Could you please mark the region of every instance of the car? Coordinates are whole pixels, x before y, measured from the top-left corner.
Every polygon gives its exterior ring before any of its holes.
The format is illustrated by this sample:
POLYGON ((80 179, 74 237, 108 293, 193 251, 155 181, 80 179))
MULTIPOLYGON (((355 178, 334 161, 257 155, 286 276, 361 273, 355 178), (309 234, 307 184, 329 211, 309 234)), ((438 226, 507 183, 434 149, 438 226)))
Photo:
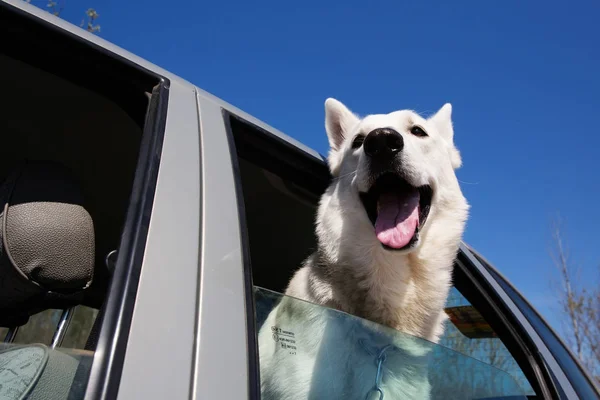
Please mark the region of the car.
MULTIPOLYGON (((0 165, 1 232, 0 261, 0 390, 1 399, 261 399, 258 331, 271 308, 280 301, 290 275, 315 246, 313 222, 316 204, 331 178, 323 155, 188 82, 88 32, 20 0, 0 1, 0 77, 2 91, 0 165)), ((455 262, 454 283, 446 310, 451 320, 439 345, 431 345, 439 362, 431 366, 432 398, 504 398, 587 399, 600 398, 598 388, 563 342, 522 294, 472 247, 463 242, 455 262)), ((294 352, 302 349, 293 342, 280 339, 287 333, 273 330, 273 337, 294 352)), ((325 308, 335 318, 361 319, 325 308)))

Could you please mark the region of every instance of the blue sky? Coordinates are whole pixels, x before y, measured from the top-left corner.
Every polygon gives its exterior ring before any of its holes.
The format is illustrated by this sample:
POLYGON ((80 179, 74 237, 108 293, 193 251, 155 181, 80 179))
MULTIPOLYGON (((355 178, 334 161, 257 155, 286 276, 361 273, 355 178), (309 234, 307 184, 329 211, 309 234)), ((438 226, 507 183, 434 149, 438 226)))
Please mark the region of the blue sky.
POLYGON ((320 2, 176 1, 68 0, 63 17, 78 24, 85 9, 92 6, 99 12, 100 36, 175 73, 323 153, 328 150, 323 125, 323 103, 326 97, 336 97, 359 114, 387 112, 406 107, 431 114, 447 101, 453 103, 456 143, 461 151, 464 167, 457 172, 472 209, 465 239, 491 261, 558 327, 555 292, 550 283, 556 272, 548 253, 551 243, 549 226, 558 211, 566 221, 566 236, 573 257, 584 269, 582 281, 599 283, 596 267, 600 264, 600 207, 596 206, 600 191, 598 159, 600 136, 596 118, 600 109, 600 23, 600 2, 526 1, 456 1, 320 2))

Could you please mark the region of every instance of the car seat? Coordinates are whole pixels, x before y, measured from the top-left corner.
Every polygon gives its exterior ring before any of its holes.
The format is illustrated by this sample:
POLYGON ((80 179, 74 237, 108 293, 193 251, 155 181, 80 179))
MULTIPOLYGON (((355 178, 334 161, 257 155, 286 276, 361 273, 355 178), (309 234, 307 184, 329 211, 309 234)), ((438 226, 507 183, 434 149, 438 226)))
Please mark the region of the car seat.
POLYGON ((68 169, 58 163, 25 161, 11 171, 0 186, 0 327, 10 327, 9 333, 4 342, 0 344, 0 398, 31 399, 83 399, 91 358, 84 352, 69 352, 58 350, 66 331, 73 307, 81 303, 94 278, 95 241, 93 220, 85 207, 83 195, 78 184, 68 169), (62 316, 50 345, 38 344, 10 345, 19 326, 25 325, 30 316, 47 309, 63 309, 62 316))

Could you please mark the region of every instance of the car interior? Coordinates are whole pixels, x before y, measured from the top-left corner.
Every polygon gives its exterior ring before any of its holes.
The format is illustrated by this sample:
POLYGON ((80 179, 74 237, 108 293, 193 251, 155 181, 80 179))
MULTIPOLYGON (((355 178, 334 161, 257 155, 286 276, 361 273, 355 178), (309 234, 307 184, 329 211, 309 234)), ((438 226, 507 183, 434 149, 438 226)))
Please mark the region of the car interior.
POLYGON ((51 26, 39 23, 4 5, 0 10, 0 36, 7 38, 0 49, 0 82, 4 101, 0 115, 0 131, 3 137, 0 152, 0 366, 24 365, 18 380, 0 380, 0 393, 11 390, 37 398, 45 398, 43 394, 52 391, 52 398, 83 398, 101 325, 105 302, 124 229, 146 127, 148 110, 153 103, 158 80, 51 26))

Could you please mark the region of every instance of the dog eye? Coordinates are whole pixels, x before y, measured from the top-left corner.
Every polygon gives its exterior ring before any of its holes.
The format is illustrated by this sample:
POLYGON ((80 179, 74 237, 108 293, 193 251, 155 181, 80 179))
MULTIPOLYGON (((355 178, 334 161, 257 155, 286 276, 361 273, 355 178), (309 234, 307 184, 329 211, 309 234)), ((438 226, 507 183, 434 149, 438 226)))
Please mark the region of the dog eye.
POLYGON ((357 135, 354 139, 352 143, 352 149, 357 149, 362 146, 363 143, 365 139, 365 136, 363 135, 357 135))
POLYGON ((411 134, 412 134, 419 137, 424 137, 428 136, 427 134, 421 127, 417 126, 413 126, 410 130, 411 134))

